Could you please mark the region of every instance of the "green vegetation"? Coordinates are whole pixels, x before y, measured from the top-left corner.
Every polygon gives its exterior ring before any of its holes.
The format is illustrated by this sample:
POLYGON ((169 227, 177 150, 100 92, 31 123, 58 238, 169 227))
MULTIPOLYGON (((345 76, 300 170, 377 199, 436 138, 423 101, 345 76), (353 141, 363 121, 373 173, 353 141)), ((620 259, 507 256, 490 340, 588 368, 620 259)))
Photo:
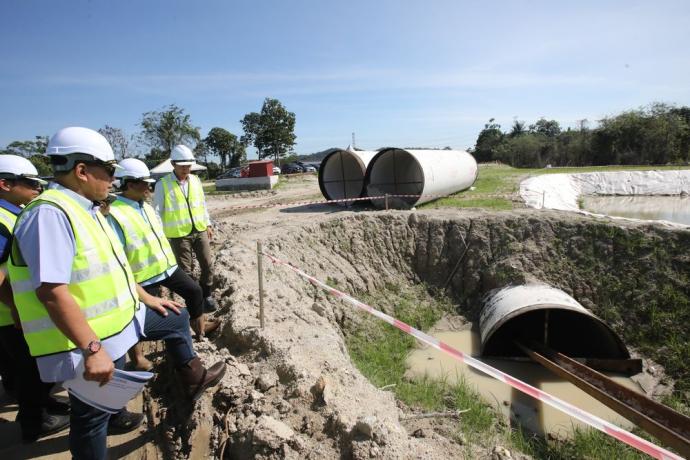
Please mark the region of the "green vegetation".
MULTIPOLYGON (((592 430, 576 430, 573 441, 547 441, 535 436, 530 436, 517 429, 506 426, 503 416, 487 403, 462 379, 457 383, 425 378, 410 380, 405 378, 406 358, 415 345, 414 339, 388 324, 369 316, 359 317, 350 324, 345 323, 346 342, 353 361, 360 371, 377 387, 392 385, 391 389, 398 399, 410 407, 423 411, 468 410, 460 415, 460 420, 453 424, 453 437, 462 444, 469 443, 490 446, 501 444, 538 458, 553 459, 589 458, 594 459, 642 459, 646 456, 602 433, 592 430)), ((434 298, 430 295, 427 287, 423 285, 410 286, 388 285, 384 290, 374 293, 356 293, 357 297, 416 328, 423 330, 428 329, 444 315, 455 310, 454 306, 448 298, 439 294, 434 298)), ((337 287, 337 280, 329 278, 327 284, 337 287)))
POLYGON ((543 167, 549 164, 556 166, 571 166, 629 164, 687 164, 690 160, 690 107, 680 107, 659 103, 655 103, 640 109, 627 111, 612 117, 604 117, 595 128, 589 129, 587 120, 580 120, 577 128, 563 131, 557 121, 541 118, 528 127, 524 121, 516 120, 509 132, 503 132, 500 125, 490 119, 478 136, 473 153, 479 162, 498 161, 518 167, 543 167))

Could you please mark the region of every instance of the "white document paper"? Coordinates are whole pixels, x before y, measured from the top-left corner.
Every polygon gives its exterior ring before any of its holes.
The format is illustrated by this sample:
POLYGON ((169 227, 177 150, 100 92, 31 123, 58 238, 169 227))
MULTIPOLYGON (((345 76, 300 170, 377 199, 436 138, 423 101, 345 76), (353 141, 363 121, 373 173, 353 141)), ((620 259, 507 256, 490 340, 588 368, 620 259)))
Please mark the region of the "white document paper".
POLYGON ((126 371, 115 369, 113 377, 107 384, 100 386, 99 382, 85 380, 83 376, 84 372, 84 365, 83 360, 75 370, 76 377, 63 383, 63 387, 67 389, 69 393, 85 403, 100 410, 113 414, 119 412, 133 398, 142 390, 146 383, 154 374, 150 372, 133 371, 126 371))

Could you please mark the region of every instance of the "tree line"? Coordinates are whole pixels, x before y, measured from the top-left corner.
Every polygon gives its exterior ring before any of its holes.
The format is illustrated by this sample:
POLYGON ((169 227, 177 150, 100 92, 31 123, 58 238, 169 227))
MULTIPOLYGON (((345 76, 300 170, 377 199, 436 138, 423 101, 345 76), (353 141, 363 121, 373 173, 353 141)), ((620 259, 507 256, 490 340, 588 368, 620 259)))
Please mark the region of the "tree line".
MULTIPOLYGON (((173 104, 164 107, 160 110, 145 112, 138 125, 141 131, 128 137, 122 129, 106 125, 98 130, 110 143, 118 160, 129 157, 137 157, 145 161, 150 168, 168 158, 174 146, 181 143, 193 148, 198 161, 207 166, 209 178, 229 168, 240 166, 246 159, 246 148, 253 145, 257 150, 259 158, 270 158, 277 162, 293 152, 296 139, 294 132, 296 118, 294 113, 288 111, 278 99, 265 98, 260 112, 250 112, 240 120, 244 133, 239 137, 223 127, 212 127, 204 138, 201 137, 201 129, 192 122, 191 116, 184 109, 173 104)), ((48 136, 36 136, 30 140, 13 141, 0 151, 0 154, 13 154, 28 158, 37 168, 40 175, 48 176, 52 173, 48 159, 44 154, 48 141, 48 136)))
POLYGON ((490 119, 478 136, 475 146, 471 151, 478 162, 498 161, 517 167, 615 165, 645 165, 690 164, 690 107, 683 106, 679 107, 660 103, 654 103, 646 107, 625 112, 599 120, 597 126, 590 128, 587 120, 580 120, 575 128, 562 129, 558 121, 542 118, 529 126, 523 121, 516 120, 509 131, 503 131, 494 119, 490 119))

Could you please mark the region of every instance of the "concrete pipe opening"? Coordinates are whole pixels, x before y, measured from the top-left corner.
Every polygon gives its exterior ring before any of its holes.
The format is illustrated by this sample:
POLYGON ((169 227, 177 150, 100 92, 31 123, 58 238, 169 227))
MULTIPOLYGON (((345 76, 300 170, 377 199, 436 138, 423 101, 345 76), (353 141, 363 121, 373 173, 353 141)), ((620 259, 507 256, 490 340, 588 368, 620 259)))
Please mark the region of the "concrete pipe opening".
POLYGON ((525 355, 514 342, 518 341, 529 346, 529 342, 536 342, 574 358, 629 359, 630 355, 624 343, 610 327, 563 291, 543 284, 529 284, 504 288, 488 294, 480 318, 480 333, 483 356, 500 357, 522 357, 525 355))
MULTIPOLYGON (((414 195, 407 197, 389 197, 388 206, 392 208, 405 209, 469 188, 476 179, 478 171, 477 164, 474 158, 466 152, 457 150, 408 150, 396 148, 387 148, 380 151, 371 161, 366 173, 366 194, 370 197, 390 195, 414 195)), ((373 199, 372 203, 380 209, 386 206, 386 199, 373 199)))
MULTIPOLYGON (((321 192, 327 200, 358 198, 364 196, 364 180, 367 167, 370 161, 377 153, 372 151, 359 151, 351 149, 336 149, 331 150, 324 158, 320 165, 318 179, 321 192)), ((341 205, 348 205, 352 203, 345 202, 341 205)))

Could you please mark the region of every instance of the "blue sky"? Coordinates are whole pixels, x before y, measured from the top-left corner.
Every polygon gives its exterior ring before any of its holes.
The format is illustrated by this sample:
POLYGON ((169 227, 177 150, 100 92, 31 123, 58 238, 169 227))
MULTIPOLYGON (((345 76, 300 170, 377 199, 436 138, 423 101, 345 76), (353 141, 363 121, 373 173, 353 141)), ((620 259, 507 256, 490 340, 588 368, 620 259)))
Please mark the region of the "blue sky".
POLYGON ((516 118, 530 123, 543 116, 573 127, 578 119, 598 120, 604 116, 658 101, 690 106, 690 1, 565 2, 543 1, 335 1, 67 1, 1 0, 0 13, 0 146, 40 134, 50 135, 62 126, 79 125, 96 129, 106 124, 123 129, 129 135, 138 133, 142 113, 173 103, 185 108, 204 135, 216 125, 241 135, 240 119, 248 112, 259 111, 265 97, 279 98, 296 115, 297 153, 307 153, 348 144, 354 130, 359 148, 388 146, 471 147, 485 122, 492 116, 507 129, 516 118))

